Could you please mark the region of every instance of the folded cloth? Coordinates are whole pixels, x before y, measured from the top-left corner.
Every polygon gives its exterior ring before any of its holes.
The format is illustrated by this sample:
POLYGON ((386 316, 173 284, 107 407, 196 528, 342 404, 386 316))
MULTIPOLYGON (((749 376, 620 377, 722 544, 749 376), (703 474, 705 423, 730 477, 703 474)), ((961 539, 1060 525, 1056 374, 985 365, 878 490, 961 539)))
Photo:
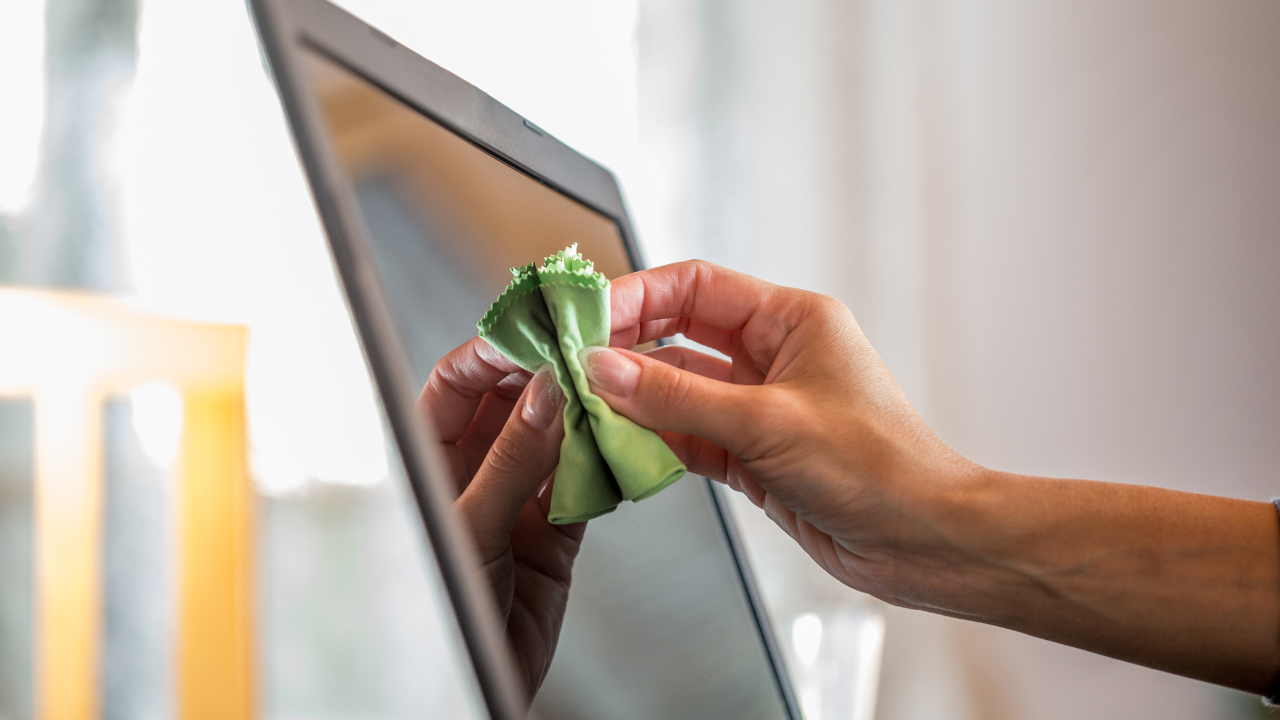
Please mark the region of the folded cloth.
POLYGON ((577 353, 588 346, 608 346, 610 331, 609 280, 594 270, 592 263, 578 255, 576 244, 546 259, 541 269, 532 264, 511 269, 513 280, 478 323, 479 335, 514 363, 531 373, 550 363, 567 401, 564 410, 564 435, 552 493, 549 521, 556 524, 579 522, 613 511, 623 499, 636 501, 649 497, 683 476, 687 469, 653 431, 639 426, 615 412, 591 390, 577 353))

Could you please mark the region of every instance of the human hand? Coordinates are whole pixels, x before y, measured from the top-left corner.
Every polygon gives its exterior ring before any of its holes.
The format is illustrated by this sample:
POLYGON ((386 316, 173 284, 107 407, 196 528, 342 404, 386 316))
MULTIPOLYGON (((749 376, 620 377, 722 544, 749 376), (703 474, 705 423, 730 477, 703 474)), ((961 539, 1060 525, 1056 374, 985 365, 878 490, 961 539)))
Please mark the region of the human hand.
POLYGON ((446 354, 435 366, 417 402, 417 410, 439 434, 441 450, 459 494, 454 507, 472 533, 486 574, 490 579, 515 658, 530 697, 536 693, 550 665, 562 626, 574 562, 587 524, 553 525, 547 521, 553 478, 563 434, 563 397, 553 375, 545 368, 531 377, 478 337, 446 354))
POLYGON ((1126 484, 1020 476, 986 469, 949 448, 924 423, 843 305, 830 297, 774 285, 703 262, 691 261, 637 273, 612 281, 612 345, 625 348, 678 333, 729 356, 728 362, 685 348, 664 346, 645 354, 602 348, 585 349, 581 357, 595 392, 619 413, 660 433, 689 469, 741 490, 837 580, 894 604, 998 625, 1125 660, 1252 692, 1267 692, 1280 670, 1280 543, 1275 510, 1272 505, 1126 484))
POLYGON ((643 353, 588 348, 583 355, 594 390, 616 410, 645 427, 656 428, 691 471, 725 483, 747 495, 804 548, 825 570, 850 586, 899 604, 915 604, 922 585, 912 574, 916 566, 897 562, 912 548, 932 559, 947 541, 923 522, 918 511, 923 497, 946 489, 979 468, 946 446, 925 425, 842 303, 824 295, 776 286, 705 262, 691 261, 633 274, 612 281, 612 345, 625 348, 678 333, 730 356, 730 363, 686 348, 667 346, 643 353))

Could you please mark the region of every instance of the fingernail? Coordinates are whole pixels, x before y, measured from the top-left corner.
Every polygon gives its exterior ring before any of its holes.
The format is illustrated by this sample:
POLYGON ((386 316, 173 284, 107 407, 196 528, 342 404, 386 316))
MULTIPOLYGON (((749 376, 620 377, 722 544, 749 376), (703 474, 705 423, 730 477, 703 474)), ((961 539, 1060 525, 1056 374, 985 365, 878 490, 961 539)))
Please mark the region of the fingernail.
POLYGON ((580 361, 591 383, 612 394, 628 398, 635 392, 640 374, 640 366, 630 359, 608 348, 596 346, 584 348, 579 354, 580 361))
POLYGON ((530 383, 520 415, 526 423, 538 430, 545 430, 552 424, 559 409, 561 392, 551 366, 547 365, 537 371, 530 383))

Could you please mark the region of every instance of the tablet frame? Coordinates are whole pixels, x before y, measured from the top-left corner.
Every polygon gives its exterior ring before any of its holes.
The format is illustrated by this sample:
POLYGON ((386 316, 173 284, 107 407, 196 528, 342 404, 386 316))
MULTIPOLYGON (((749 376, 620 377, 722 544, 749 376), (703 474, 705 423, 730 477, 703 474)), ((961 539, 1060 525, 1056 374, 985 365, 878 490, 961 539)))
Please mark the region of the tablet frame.
MULTIPOLYGON (((573 150, 472 85, 409 50, 379 30, 325 0, 248 0, 266 66, 276 85, 344 291, 372 375, 463 637, 486 708, 493 720, 522 720, 528 703, 514 669, 492 595, 480 573, 473 544, 449 510, 452 500, 439 454, 427 440, 434 433, 415 412, 410 357, 394 321, 353 192, 327 137, 321 111, 305 82, 301 49, 305 46, 359 76, 504 163, 617 222, 632 268, 644 267, 618 184, 610 171, 573 150)), ((776 685, 791 720, 801 720, 798 705, 721 486, 704 478, 769 659, 776 685)))

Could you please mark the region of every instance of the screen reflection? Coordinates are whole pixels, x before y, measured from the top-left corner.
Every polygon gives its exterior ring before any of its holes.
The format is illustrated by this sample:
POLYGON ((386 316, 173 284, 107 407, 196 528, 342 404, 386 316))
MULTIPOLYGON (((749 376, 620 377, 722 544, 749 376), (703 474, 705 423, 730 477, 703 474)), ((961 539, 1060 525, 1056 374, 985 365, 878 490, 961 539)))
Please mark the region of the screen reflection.
MULTIPOLYGON (((538 593, 524 609, 545 633, 534 642, 519 627, 516 611, 508 628, 527 682, 535 693, 534 714, 551 718, 787 718, 760 631, 705 481, 689 476, 656 496, 577 527, 526 522, 524 514, 510 540, 515 557, 537 555, 550 537, 573 572, 566 607, 564 593, 538 593), (555 618, 564 617, 556 645, 555 618)), ((307 70, 334 148, 358 202, 379 273, 421 387, 440 360, 475 336, 475 323, 510 280, 508 268, 538 260, 573 243, 611 279, 632 270, 618 223, 508 166, 397 99, 319 54, 306 52, 307 70)), ((504 609, 521 600, 520 577, 488 569, 504 609)), ((464 487, 477 459, 459 455, 456 481, 464 487)), ((511 401, 498 398, 483 401, 508 413, 511 401)), ((469 418, 475 406, 456 409, 469 418)), ((527 381, 527 373, 505 384, 527 381)))

